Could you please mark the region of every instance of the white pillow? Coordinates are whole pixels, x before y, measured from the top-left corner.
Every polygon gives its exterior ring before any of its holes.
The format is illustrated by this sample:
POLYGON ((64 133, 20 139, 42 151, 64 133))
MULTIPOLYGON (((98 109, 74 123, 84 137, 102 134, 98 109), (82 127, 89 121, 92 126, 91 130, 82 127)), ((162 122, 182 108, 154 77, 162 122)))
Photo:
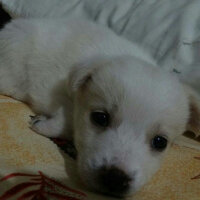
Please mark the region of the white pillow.
MULTIPOLYGON (((20 17, 61 17, 66 16, 72 12, 77 14, 77 10, 81 11, 82 7, 84 1, 76 0, 0 0, 4 8, 13 18, 20 17)), ((78 14, 80 13, 81 15, 80 11, 78 14)))
POLYGON ((120 35, 121 35, 134 43, 139 43, 158 63, 162 67, 171 72, 178 72, 178 77, 191 85, 200 91, 200 72, 199 67, 200 59, 199 55, 200 47, 200 24, 200 0, 195 0, 191 1, 187 0, 150 0, 146 1, 142 0, 0 0, 0 1, 11 16, 16 17, 71 17, 75 16, 81 18, 85 17, 92 20, 107 26, 120 35))

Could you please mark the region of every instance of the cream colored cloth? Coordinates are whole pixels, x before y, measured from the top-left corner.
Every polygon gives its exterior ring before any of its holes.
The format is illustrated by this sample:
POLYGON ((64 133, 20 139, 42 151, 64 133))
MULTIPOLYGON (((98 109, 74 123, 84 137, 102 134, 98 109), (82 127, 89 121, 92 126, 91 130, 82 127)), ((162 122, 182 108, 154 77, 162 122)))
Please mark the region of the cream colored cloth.
MULTIPOLYGON (((38 199, 45 199, 50 200, 63 199, 78 200, 82 199, 87 200, 111 200, 112 198, 91 193, 85 190, 78 180, 75 173, 75 162, 65 154, 50 140, 31 131, 28 124, 29 116, 32 112, 28 107, 22 103, 7 97, 0 96, 0 200, 21 200, 38 199), (73 183, 69 177, 73 177, 73 183)), ((160 170, 144 188, 133 197, 127 198, 129 200, 200 200, 200 168, 200 151, 198 142, 191 142, 191 148, 175 145, 171 149, 160 170)), ((179 140, 182 145, 189 144, 187 139, 179 140)))

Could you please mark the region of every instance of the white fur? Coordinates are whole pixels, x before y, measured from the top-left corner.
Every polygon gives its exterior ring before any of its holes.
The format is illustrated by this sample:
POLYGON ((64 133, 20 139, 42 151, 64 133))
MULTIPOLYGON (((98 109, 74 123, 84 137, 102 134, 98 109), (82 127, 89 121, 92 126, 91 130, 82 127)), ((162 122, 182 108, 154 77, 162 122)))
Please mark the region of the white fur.
MULTIPOLYGON (((32 19, 26 20, 18 19, 7 25, 0 33, 0 92, 29 103, 34 111, 38 114, 47 116, 39 117, 39 123, 32 123, 32 128, 39 133, 51 137, 73 138, 78 152, 78 170, 81 178, 90 188, 104 192, 96 180, 97 172, 101 166, 117 166, 132 178, 131 187, 127 194, 131 194, 140 188, 157 170, 166 151, 162 152, 153 151, 150 144, 153 137, 158 134, 165 135, 168 139, 170 145, 176 137, 185 131, 190 115, 189 109, 190 99, 191 94, 172 74, 163 71, 157 67, 148 55, 138 47, 119 37, 109 30, 86 21, 56 19, 58 20, 32 19), (91 110, 99 110, 108 110, 112 117, 112 126, 103 131, 92 125, 89 118, 91 110)), ((194 101, 196 108, 200 108, 199 101, 194 101)))

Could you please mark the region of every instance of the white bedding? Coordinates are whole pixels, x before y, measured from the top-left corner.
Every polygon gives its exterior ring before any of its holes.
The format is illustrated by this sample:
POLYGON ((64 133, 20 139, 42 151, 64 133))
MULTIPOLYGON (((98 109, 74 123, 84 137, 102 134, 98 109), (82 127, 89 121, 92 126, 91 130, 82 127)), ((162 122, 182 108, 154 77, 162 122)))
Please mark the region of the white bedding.
POLYGON ((0 0, 3 4, 6 10, 14 17, 69 17, 73 16, 80 17, 84 17, 105 25, 109 27, 118 34, 119 34, 131 41, 138 43, 142 46, 152 55, 159 65, 169 71, 173 72, 183 80, 196 88, 200 91, 200 0, 117 0, 11 0, 0 0))

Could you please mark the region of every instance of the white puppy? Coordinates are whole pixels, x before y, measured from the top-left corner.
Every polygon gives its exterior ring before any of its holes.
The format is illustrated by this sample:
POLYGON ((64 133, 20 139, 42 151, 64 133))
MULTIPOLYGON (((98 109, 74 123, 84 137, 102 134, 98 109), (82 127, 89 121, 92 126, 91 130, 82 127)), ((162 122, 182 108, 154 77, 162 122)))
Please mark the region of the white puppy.
POLYGON ((78 153, 77 163, 79 175, 84 183, 91 189, 112 195, 121 196, 132 194, 142 186, 157 170, 163 157, 171 143, 188 128, 195 130, 200 129, 200 108, 199 97, 191 88, 182 85, 174 75, 163 71, 155 65, 153 61, 138 47, 119 37, 109 30, 86 21, 74 20, 47 20, 43 19, 33 20, 21 20, 12 21, 0 33, 0 92, 30 104, 33 110, 40 116, 33 119, 32 128, 40 134, 51 137, 63 137, 73 139, 78 153))

